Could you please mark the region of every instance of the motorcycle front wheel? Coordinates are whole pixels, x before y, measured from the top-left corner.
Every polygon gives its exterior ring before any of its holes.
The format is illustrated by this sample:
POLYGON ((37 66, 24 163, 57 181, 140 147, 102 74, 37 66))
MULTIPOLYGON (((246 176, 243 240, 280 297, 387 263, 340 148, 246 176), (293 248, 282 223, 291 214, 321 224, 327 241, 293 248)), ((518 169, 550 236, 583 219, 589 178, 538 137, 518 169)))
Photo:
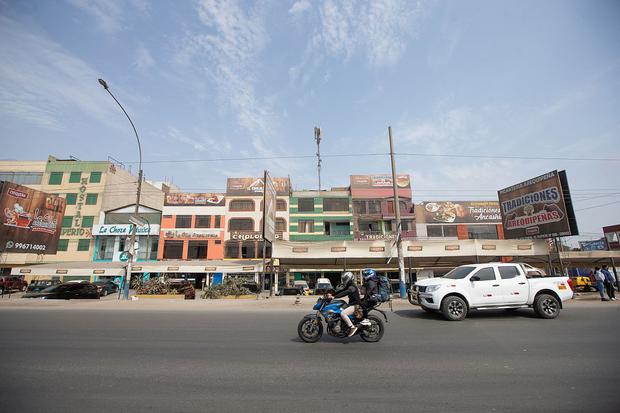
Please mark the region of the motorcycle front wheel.
POLYGON ((323 331, 323 326, 321 321, 315 318, 304 318, 299 322, 298 327, 298 334, 301 340, 308 343, 312 343, 316 342, 321 338, 323 331))
POLYGON ((363 329, 360 333, 362 340, 369 342, 376 342, 380 341, 384 334, 384 325, 381 319, 375 316, 370 315, 367 319, 370 321, 371 325, 363 329))

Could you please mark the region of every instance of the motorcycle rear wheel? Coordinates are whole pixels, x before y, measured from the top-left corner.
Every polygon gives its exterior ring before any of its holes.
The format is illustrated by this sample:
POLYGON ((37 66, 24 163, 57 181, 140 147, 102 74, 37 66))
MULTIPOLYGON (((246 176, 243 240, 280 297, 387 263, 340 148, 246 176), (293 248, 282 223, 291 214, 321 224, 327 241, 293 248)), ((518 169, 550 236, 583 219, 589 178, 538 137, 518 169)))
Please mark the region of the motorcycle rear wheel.
POLYGON ((298 327, 298 334, 301 340, 308 343, 312 343, 316 342, 321 338, 323 331, 323 326, 321 321, 314 318, 304 318, 299 322, 298 327))
POLYGON ((369 342, 376 342, 380 341, 384 334, 384 325, 381 319, 375 316, 370 315, 368 319, 371 323, 371 325, 364 329, 360 332, 360 336, 364 341, 369 342))

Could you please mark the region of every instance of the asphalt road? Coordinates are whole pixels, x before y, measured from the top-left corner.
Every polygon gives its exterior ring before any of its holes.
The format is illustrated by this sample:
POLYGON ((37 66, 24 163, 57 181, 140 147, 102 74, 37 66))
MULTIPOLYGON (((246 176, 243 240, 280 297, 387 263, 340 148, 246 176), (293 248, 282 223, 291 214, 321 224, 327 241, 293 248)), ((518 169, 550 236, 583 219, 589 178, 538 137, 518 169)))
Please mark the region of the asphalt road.
POLYGON ((291 310, 243 312, 223 311, 126 311, 43 309, 13 309, 0 311, 2 350, 0 354, 0 412, 106 412, 115 411, 182 412, 198 411, 205 412, 385 411, 484 412, 534 411, 619 412, 618 399, 620 334, 620 306, 615 303, 572 304, 555 320, 541 320, 525 309, 511 315, 500 312, 474 314, 463 322, 447 322, 416 309, 402 309, 390 315, 385 338, 378 344, 363 343, 358 337, 341 341, 326 336, 316 345, 299 342, 295 329, 303 312, 291 310))

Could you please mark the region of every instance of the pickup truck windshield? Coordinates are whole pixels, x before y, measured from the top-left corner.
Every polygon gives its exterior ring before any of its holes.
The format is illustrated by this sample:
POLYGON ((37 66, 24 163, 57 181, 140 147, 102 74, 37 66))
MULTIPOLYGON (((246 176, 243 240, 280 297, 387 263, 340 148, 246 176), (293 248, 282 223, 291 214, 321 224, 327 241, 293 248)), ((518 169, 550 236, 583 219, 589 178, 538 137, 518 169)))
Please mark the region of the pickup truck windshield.
POLYGON ((446 274, 443 278, 454 279, 462 279, 464 278, 472 272, 475 268, 476 267, 472 267, 467 266, 463 267, 458 267, 452 270, 446 274))

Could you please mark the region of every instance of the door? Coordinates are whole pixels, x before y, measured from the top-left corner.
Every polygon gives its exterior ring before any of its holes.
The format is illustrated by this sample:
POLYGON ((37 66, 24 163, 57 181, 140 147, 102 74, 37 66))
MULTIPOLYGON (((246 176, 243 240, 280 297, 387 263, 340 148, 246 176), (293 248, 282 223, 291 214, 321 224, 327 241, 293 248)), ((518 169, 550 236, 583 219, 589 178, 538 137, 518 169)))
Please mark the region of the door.
POLYGON ((484 267, 469 276, 469 280, 470 296, 473 307, 480 307, 492 305, 496 305, 501 302, 500 285, 494 267, 484 267), (479 280, 473 281, 470 278, 478 276, 479 280))
POLYGON ((503 303, 515 305, 527 303, 529 291, 529 286, 526 278, 517 266, 513 265, 503 265, 498 267, 500 278, 500 289, 503 303))

